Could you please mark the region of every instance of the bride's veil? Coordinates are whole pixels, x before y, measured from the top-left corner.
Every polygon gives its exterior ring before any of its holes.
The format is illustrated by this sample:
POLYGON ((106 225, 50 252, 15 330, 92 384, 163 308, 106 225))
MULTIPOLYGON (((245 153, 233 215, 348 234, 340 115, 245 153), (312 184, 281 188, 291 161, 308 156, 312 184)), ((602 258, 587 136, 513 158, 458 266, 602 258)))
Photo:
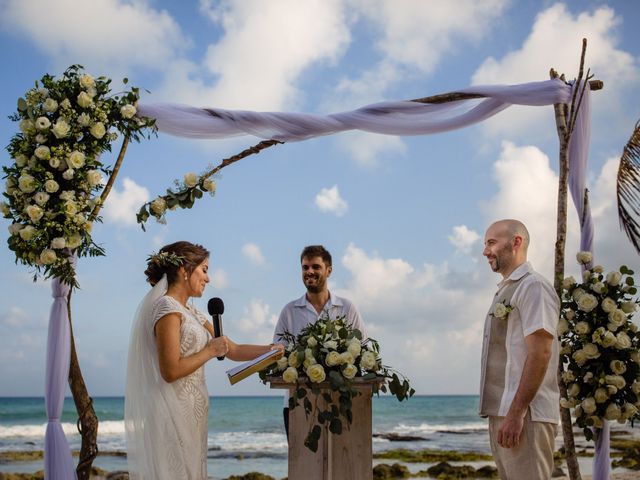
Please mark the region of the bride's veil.
POLYGON ((168 286, 167 278, 165 274, 161 279, 143 299, 138 308, 132 327, 128 358, 124 411, 127 455, 130 478, 144 480, 187 478, 194 478, 192 470, 200 468, 200 454, 197 449, 185 448, 191 444, 193 435, 180 414, 181 410, 174 388, 162 379, 160 372, 154 330, 153 306, 155 301, 166 293, 168 286))

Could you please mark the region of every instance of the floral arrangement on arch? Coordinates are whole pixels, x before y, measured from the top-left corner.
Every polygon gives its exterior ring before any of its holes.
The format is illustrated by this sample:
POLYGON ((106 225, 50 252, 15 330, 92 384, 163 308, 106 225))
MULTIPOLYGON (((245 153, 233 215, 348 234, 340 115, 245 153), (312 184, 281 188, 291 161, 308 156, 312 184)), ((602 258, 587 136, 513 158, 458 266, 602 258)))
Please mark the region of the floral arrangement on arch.
POLYGON ((104 77, 95 78, 83 72, 83 66, 73 64, 59 79, 47 74, 17 102, 17 112, 9 118, 19 123, 19 132, 12 137, 7 148, 13 163, 2 167, 6 181, 3 201, 0 205, 3 216, 12 220, 9 230, 8 246, 15 254, 16 262, 35 268, 34 281, 41 272, 46 277, 57 277, 66 283, 77 286, 71 257, 104 255, 104 249, 95 243, 91 236, 92 222, 101 220, 98 214, 102 199, 97 194, 104 188, 103 175, 110 176, 113 172, 100 158, 105 151, 111 151, 111 143, 117 139, 118 132, 127 138, 137 141, 155 132, 154 120, 136 117, 136 102, 139 97, 139 89, 133 87, 121 93, 109 96, 111 79, 104 77))
MULTIPOLYGON (((562 398, 560 403, 563 408, 573 408, 577 425, 582 427, 588 440, 593 438, 592 428, 602 428, 605 420, 623 423, 640 419, 640 334, 637 326, 631 319, 637 308, 636 289, 633 276, 634 272, 625 266, 621 266, 619 271, 611 271, 605 274, 603 267, 597 265, 583 271, 582 282, 578 283, 573 277, 568 277, 563 281, 562 309, 558 332, 561 343, 561 360, 564 366, 562 378, 567 388, 567 398, 562 398)), ((590 252, 579 252, 576 259, 586 267, 593 261, 590 252)))
POLYGON ((324 317, 304 328, 296 338, 287 332, 281 338, 288 343, 285 354, 278 362, 260 372, 260 377, 265 384, 271 376, 281 376, 284 382, 296 385, 289 399, 289 408, 294 409, 302 402, 307 417, 311 414, 315 419, 311 426, 304 445, 315 453, 323 427, 334 434, 341 434, 345 424, 348 429, 352 421, 352 399, 359 394, 354 385, 354 379, 380 380, 372 385, 375 393, 390 391, 400 401, 407 399, 415 393, 407 378, 388 367, 383 365, 379 353, 379 345, 376 340, 369 338, 363 341, 361 332, 347 324, 343 316, 333 320, 324 317), (322 393, 327 407, 322 411, 318 403, 321 392, 319 384, 326 381, 331 390, 337 394, 337 398, 326 392, 322 393), (313 404, 309 397, 309 391, 317 395, 313 404))

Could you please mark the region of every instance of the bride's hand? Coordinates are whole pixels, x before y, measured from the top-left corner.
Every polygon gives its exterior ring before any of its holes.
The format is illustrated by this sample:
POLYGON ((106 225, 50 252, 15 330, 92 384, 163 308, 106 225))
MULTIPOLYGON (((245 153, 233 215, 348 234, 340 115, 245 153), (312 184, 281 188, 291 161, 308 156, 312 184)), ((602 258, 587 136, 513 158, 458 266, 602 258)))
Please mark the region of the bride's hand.
POLYGON ((270 349, 271 351, 275 350, 279 350, 282 353, 284 353, 285 349, 284 345, 280 343, 274 343, 270 345, 270 349))
POLYGON ((207 346, 212 357, 221 357, 227 354, 229 348, 228 345, 228 341, 226 336, 220 336, 222 337, 217 337, 210 340, 207 346))

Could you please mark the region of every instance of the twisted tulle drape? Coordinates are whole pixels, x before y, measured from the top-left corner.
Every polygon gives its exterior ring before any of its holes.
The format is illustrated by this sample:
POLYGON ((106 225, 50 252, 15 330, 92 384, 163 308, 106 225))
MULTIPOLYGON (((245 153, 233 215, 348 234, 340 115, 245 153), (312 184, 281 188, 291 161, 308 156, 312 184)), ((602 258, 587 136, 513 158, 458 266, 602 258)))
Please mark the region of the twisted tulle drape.
POLYGON ((47 346, 45 389, 45 403, 48 421, 46 428, 44 450, 44 463, 45 479, 50 480, 67 480, 77 478, 74 464, 69 446, 60 421, 69 372, 70 358, 70 326, 68 314, 68 295, 71 287, 57 278, 52 281, 52 295, 54 299, 50 312, 47 346))

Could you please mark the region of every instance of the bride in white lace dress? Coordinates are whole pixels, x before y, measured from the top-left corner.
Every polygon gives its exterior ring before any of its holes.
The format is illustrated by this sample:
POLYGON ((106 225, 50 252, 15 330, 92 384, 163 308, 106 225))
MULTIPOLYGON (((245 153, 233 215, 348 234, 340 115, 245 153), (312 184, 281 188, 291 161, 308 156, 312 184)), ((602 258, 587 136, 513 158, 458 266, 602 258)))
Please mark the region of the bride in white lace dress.
POLYGON ((213 338, 213 328, 207 317, 187 302, 190 297, 201 297, 208 281, 209 252, 201 246, 185 242, 177 242, 162 248, 158 254, 149 257, 146 275, 153 288, 141 302, 133 325, 129 351, 125 403, 125 425, 129 474, 132 479, 166 480, 207 479, 207 446, 209 398, 204 375, 204 364, 215 357, 225 356, 232 360, 249 360, 280 346, 264 345, 238 345, 225 336, 213 338))

